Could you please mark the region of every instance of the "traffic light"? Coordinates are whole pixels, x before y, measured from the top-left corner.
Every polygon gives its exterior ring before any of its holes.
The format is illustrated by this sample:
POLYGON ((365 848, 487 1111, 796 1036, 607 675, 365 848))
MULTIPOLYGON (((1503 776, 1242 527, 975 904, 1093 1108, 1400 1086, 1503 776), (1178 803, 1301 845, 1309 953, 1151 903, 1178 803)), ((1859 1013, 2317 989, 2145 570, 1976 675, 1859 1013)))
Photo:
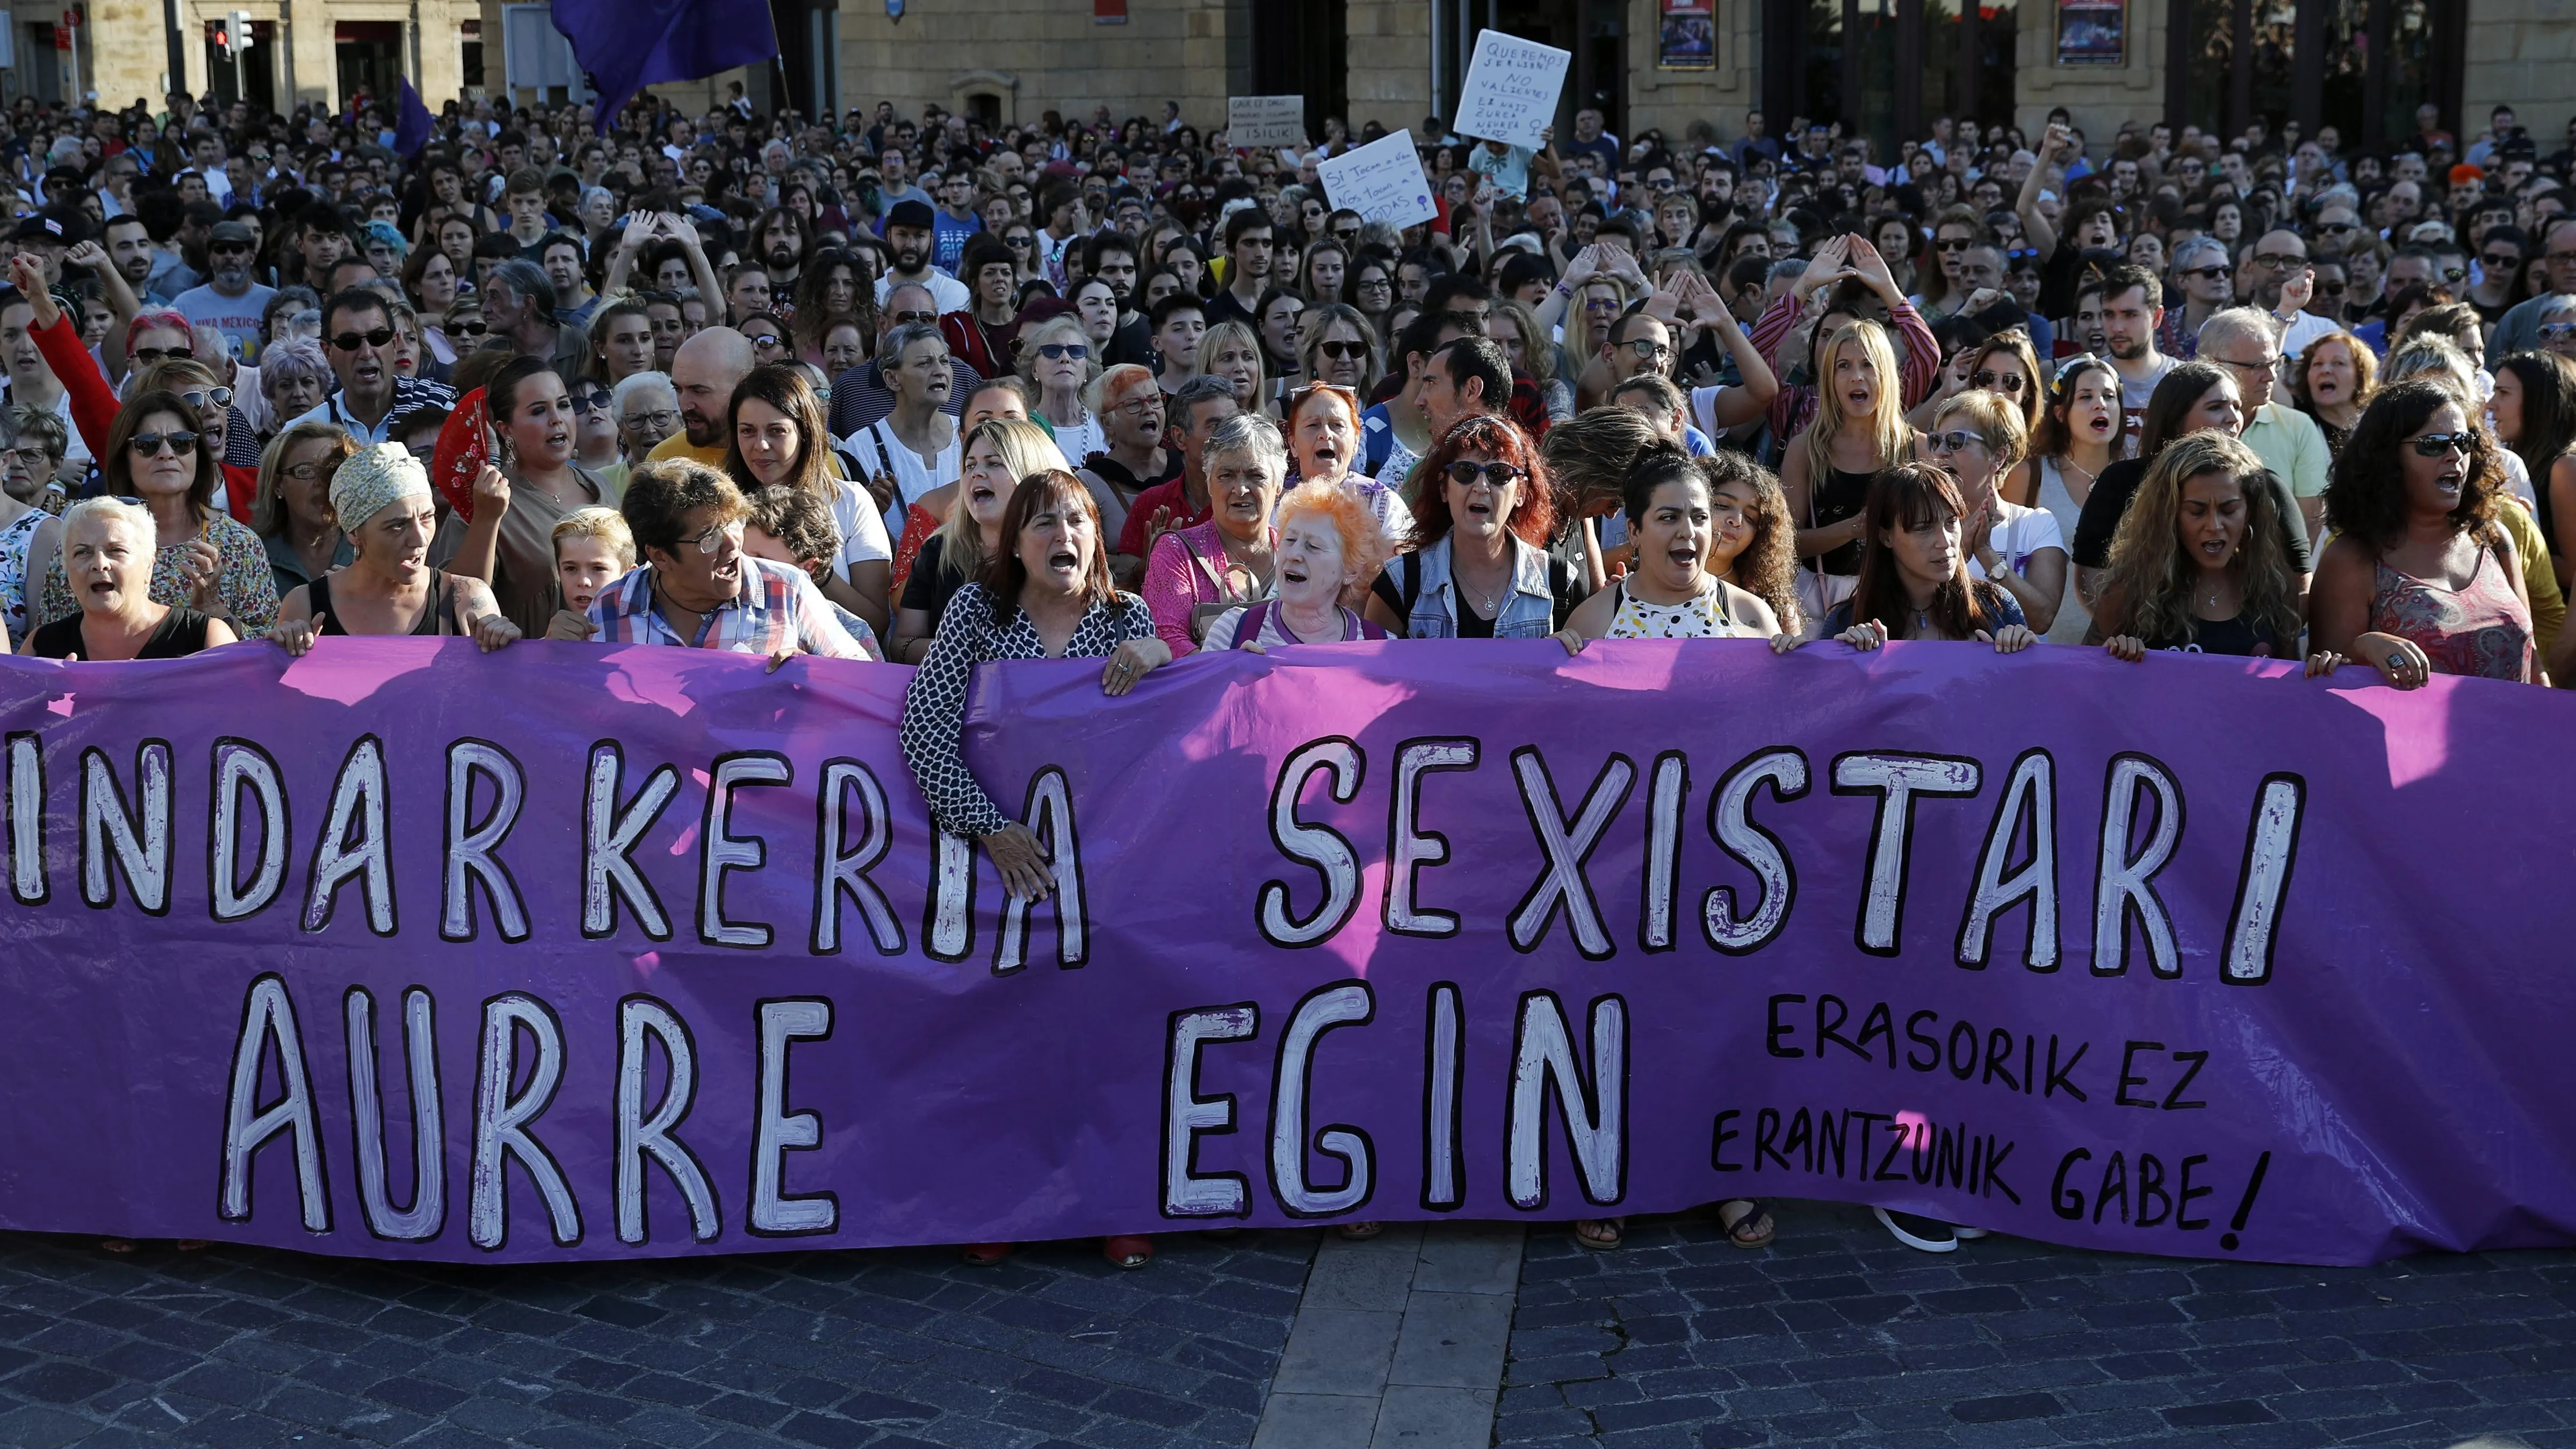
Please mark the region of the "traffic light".
POLYGON ((236 10, 229 12, 223 24, 227 50, 236 56, 254 46, 251 14, 247 11, 236 10))

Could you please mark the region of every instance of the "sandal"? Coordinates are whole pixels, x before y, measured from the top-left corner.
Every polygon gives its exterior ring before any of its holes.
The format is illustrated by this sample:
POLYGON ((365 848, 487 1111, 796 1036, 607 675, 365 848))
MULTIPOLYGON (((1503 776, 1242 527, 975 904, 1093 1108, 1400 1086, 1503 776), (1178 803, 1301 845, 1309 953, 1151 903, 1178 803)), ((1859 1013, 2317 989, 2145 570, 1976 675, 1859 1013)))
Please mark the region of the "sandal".
POLYGON ((1104 1256, 1112 1265, 1122 1269, 1137 1269, 1150 1262, 1154 1254, 1154 1246, 1151 1237, 1143 1235, 1119 1235, 1106 1238, 1103 1245, 1104 1256))
POLYGON ((1598 1251, 1614 1250, 1622 1246, 1624 1218, 1576 1220, 1572 1229, 1573 1239, 1578 1245, 1598 1251))
POLYGON ((1336 1230, 1341 1240, 1352 1242, 1366 1241, 1379 1237, 1384 1231, 1384 1223, 1379 1221, 1369 1221, 1339 1224, 1336 1230))
POLYGON ((1898 1241, 1911 1248, 1928 1253, 1948 1253, 1956 1251, 1960 1243, 1953 1225, 1909 1214, 1912 1219, 1933 1231, 1951 1234, 1945 1238, 1913 1231, 1883 1207, 1872 1207, 1872 1214, 1898 1241))
POLYGON ((1770 1245, 1776 1236, 1776 1224, 1758 1200, 1737 1199, 1721 1202, 1717 1208, 1717 1218, 1733 1246, 1742 1249, 1758 1249, 1770 1245))
POLYGON ((961 1252, 962 1261, 971 1266, 985 1267, 997 1265, 1012 1255, 1017 1245, 1011 1241, 968 1245, 961 1252))

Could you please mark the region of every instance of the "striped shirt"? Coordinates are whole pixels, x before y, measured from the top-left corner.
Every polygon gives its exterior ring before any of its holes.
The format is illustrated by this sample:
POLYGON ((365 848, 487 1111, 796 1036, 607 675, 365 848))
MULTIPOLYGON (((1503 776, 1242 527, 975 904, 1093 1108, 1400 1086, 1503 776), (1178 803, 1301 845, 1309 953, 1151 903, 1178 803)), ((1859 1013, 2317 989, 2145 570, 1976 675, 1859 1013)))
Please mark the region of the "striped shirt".
POLYGON ((873 656, 836 621, 830 604, 806 575, 790 566, 745 555, 740 560, 744 578, 738 595, 703 616, 694 639, 681 639, 655 608, 651 566, 640 567, 617 579, 594 600, 588 615, 602 643, 683 646, 772 656, 791 650, 836 658, 869 660, 873 656))

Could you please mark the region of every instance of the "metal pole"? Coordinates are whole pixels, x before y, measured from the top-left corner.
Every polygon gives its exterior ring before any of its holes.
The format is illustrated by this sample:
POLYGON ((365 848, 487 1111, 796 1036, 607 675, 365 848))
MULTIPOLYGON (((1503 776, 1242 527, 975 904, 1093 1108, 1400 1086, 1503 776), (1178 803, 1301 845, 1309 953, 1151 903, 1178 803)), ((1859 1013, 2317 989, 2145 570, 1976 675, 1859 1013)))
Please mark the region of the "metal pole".
POLYGON ((184 93, 188 90, 186 60, 186 44, 183 32, 178 0, 164 0, 166 45, 169 74, 166 90, 184 93))

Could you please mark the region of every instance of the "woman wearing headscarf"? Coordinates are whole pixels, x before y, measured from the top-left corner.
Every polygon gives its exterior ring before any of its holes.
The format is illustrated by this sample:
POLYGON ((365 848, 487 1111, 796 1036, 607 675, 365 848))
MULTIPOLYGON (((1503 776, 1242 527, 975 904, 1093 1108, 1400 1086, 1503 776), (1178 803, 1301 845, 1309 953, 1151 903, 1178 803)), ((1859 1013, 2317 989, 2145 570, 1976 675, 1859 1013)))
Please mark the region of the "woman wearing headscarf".
POLYGON ((333 471, 328 483, 331 508, 351 543, 355 559, 345 570, 319 575, 286 596, 274 635, 290 656, 303 656, 319 636, 414 636, 471 635, 486 653, 522 637, 517 627, 500 613, 488 586, 480 580, 446 573, 428 564, 439 509, 426 470, 401 443, 387 442, 360 448, 333 471))

